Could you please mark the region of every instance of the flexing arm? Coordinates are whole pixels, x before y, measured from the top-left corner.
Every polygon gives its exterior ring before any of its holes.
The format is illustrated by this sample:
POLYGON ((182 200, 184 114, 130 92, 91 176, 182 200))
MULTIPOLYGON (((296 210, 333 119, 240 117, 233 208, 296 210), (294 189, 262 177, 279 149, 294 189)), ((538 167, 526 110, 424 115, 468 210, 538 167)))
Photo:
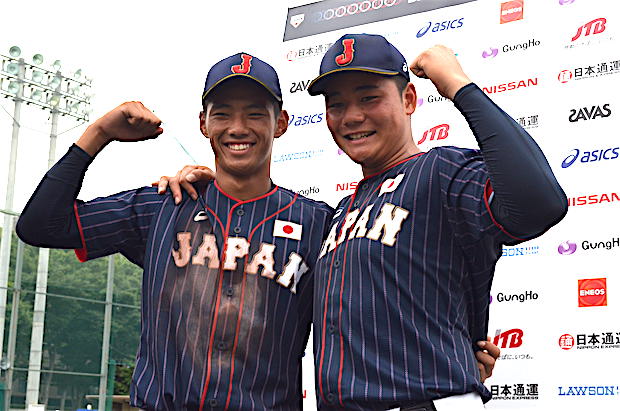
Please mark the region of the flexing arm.
POLYGON ((80 248, 82 244, 74 212, 74 205, 87 168, 96 154, 112 140, 131 141, 138 141, 156 137, 164 131, 159 126, 161 122, 155 115, 138 102, 130 102, 121 105, 108 113, 88 127, 86 131, 61 159, 46 173, 28 202, 18 221, 16 229, 18 236, 26 243, 37 246, 60 248, 80 248))
POLYGON ((567 212, 567 200, 565 194, 558 183, 543 153, 531 136, 508 115, 487 97, 463 72, 451 49, 441 46, 435 46, 420 55, 411 66, 412 72, 420 77, 428 77, 443 96, 452 99, 455 105, 464 116, 478 141, 489 174, 494 196, 490 205, 493 215, 498 223, 515 236, 527 238, 539 235, 561 220, 567 212))

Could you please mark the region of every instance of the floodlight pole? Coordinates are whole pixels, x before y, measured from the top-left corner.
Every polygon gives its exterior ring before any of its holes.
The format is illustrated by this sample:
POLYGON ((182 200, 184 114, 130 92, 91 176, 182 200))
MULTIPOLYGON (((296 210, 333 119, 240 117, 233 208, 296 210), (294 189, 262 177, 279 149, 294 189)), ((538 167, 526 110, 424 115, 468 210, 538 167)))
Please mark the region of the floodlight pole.
MULTIPOLYGON (((18 59, 18 90, 14 99, 15 104, 14 107, 12 135, 5 204, 5 210, 12 211, 14 198, 14 188, 16 169, 16 163, 18 147, 18 139, 20 128, 21 107, 23 99, 23 80, 25 76, 25 69, 24 58, 18 59)), ((14 216, 5 213, 0 248, 0 355, 3 355, 4 329, 4 322, 6 311, 7 292, 9 273, 11 244, 13 227, 14 216)))
MULTIPOLYGON (((36 291, 33 310, 32 329, 26 395, 26 406, 39 403, 40 379, 42 359, 45 317, 46 299, 50 250, 47 248, 40 248, 39 253, 36 285, 35 289, 36 291)), ((51 168, 55 161, 58 116, 60 112, 54 107, 51 112, 52 122, 50 136, 50 141, 48 159, 48 169, 51 168)), ((57 91, 61 88, 60 83, 57 87, 57 91)), ((60 72, 56 74, 60 77, 60 72)))

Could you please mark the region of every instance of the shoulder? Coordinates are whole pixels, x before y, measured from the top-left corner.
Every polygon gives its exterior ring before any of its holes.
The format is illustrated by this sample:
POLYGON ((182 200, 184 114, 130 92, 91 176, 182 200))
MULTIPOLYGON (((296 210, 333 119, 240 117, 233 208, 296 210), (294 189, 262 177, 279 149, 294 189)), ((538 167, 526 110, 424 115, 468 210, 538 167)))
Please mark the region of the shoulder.
POLYGON ((118 204, 130 204, 134 206, 144 206, 160 204, 164 201, 167 195, 158 195, 156 187, 140 187, 142 188, 133 189, 124 191, 104 197, 98 197, 84 203, 85 206, 92 205, 103 205, 107 204, 111 205, 118 204))
POLYGON ((474 160, 478 160, 482 161, 483 159, 480 151, 476 149, 464 148, 457 147, 453 146, 442 146, 431 149, 428 154, 432 153, 440 159, 445 161, 449 161, 457 163, 465 163, 474 160))

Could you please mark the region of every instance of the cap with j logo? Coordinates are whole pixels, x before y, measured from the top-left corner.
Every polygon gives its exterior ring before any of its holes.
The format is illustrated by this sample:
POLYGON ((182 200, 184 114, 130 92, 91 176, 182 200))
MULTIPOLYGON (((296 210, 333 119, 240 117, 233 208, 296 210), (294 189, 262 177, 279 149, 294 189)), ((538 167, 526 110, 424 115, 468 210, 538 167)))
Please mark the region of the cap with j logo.
POLYGON ((244 77, 252 80, 263 86, 278 102, 282 102, 282 95, 280 87, 278 75, 273 67, 267 63, 247 53, 238 53, 224 59, 213 65, 208 72, 202 97, 203 103, 207 95, 223 82, 232 78, 244 77))
POLYGON ((319 76, 312 81, 308 88, 309 95, 323 94, 326 81, 329 76, 335 73, 347 71, 363 71, 388 76, 395 76, 400 75, 409 80, 408 66, 405 58, 397 49, 382 36, 369 34, 348 34, 343 36, 328 49, 323 58, 320 67, 319 76))

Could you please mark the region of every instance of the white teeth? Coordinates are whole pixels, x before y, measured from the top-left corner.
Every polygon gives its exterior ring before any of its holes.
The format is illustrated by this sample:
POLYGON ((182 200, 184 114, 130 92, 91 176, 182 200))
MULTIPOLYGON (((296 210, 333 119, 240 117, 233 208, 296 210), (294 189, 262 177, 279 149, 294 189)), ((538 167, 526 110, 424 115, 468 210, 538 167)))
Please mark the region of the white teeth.
POLYGON ((245 143, 241 144, 237 144, 233 143, 234 144, 228 144, 228 146, 231 150, 236 151, 241 151, 249 148, 250 146, 250 144, 245 143))
POLYGON ((363 133, 356 133, 350 134, 346 137, 351 140, 356 140, 367 137, 373 133, 371 132, 367 132, 363 133))

